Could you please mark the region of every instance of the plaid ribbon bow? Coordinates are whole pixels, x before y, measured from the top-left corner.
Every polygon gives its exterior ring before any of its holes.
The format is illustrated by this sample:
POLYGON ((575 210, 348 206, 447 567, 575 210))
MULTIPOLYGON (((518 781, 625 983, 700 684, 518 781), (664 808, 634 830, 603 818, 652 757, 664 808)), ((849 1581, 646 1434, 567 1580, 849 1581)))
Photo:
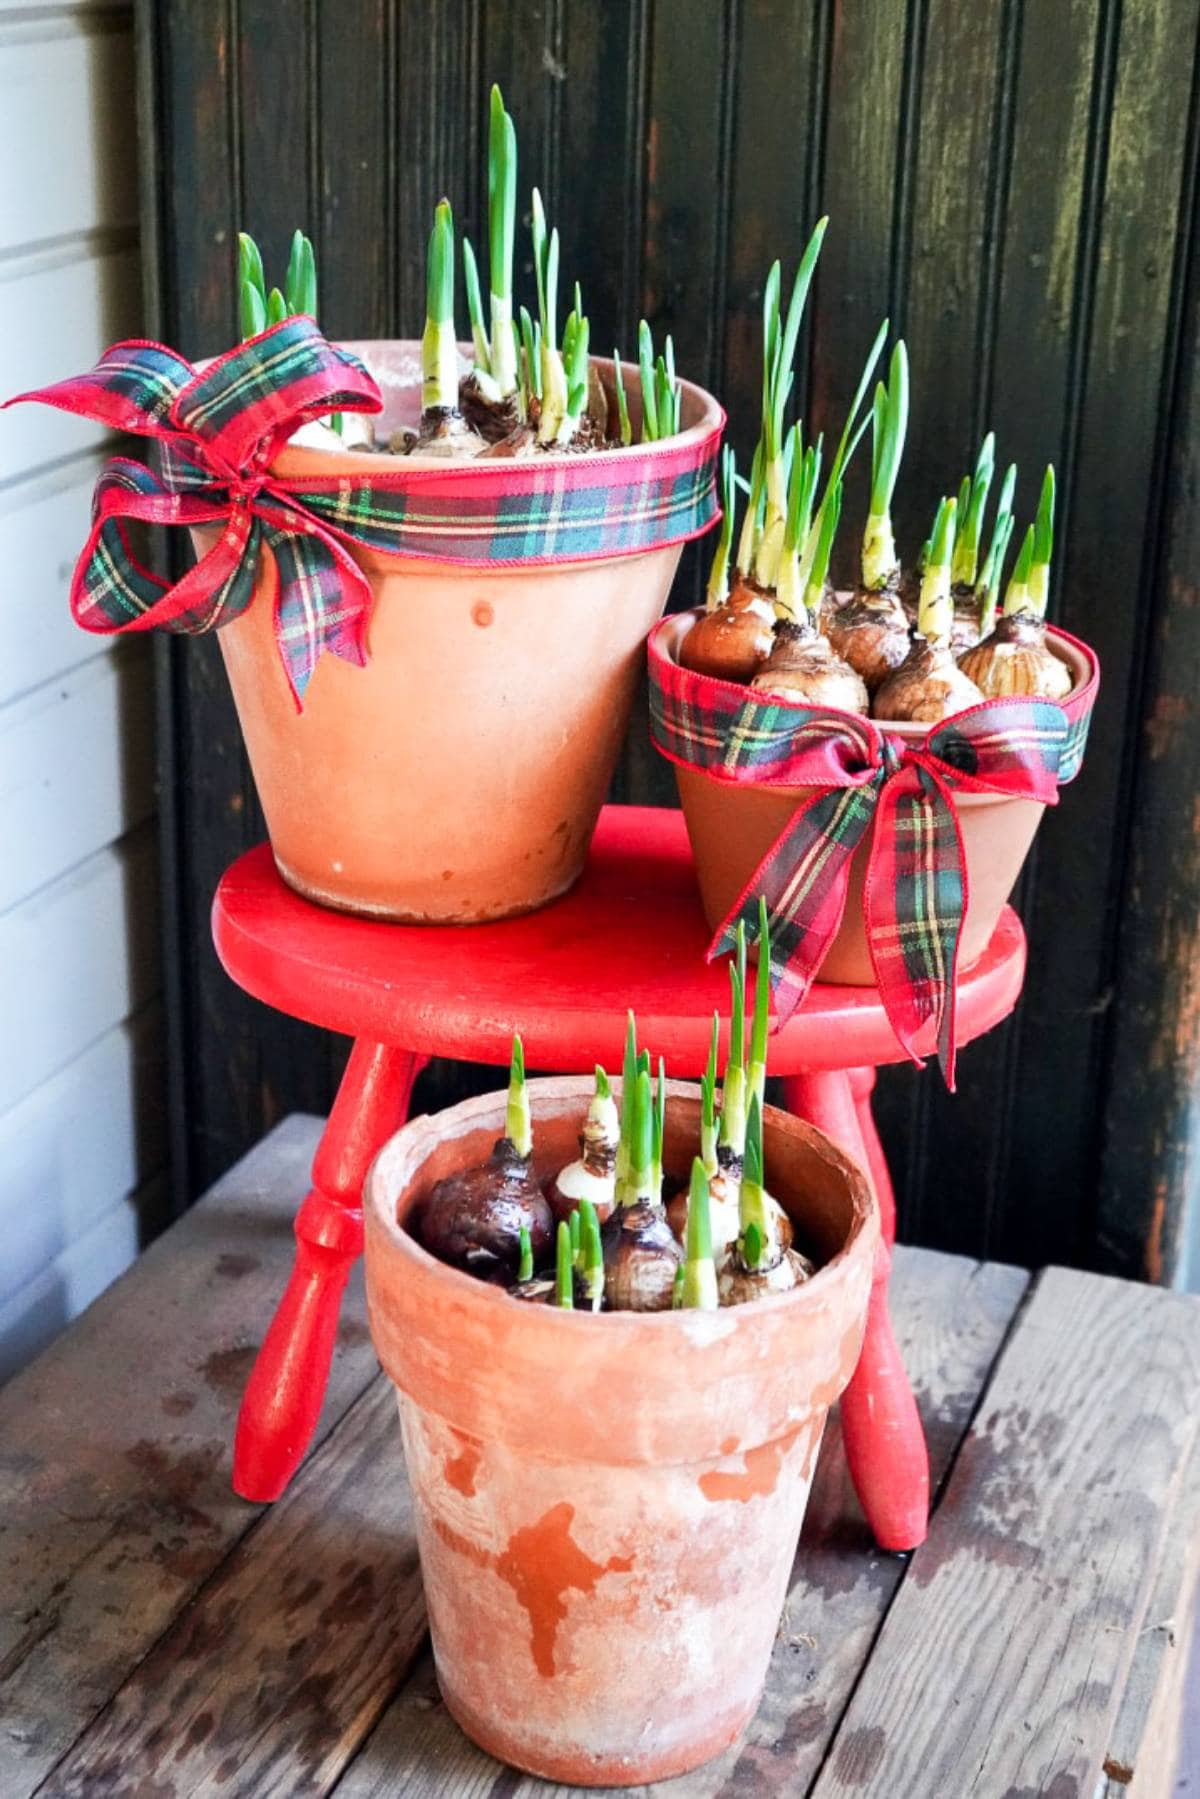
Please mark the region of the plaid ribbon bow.
POLYGON ((383 401, 374 379, 356 355, 325 340, 311 317, 285 320, 199 371, 159 344, 132 340, 111 347, 91 372, 5 401, 37 400, 161 442, 161 474, 123 456, 109 459, 96 482, 91 532, 75 568, 71 593, 72 614, 84 629, 105 633, 159 628, 195 634, 228 624, 250 604, 264 547, 275 559, 279 577, 275 630, 283 666, 298 707, 319 658, 327 650, 353 664, 364 664, 371 586, 344 544, 399 555, 478 565, 520 565, 627 555, 681 541, 707 530, 716 516, 715 462, 721 429, 613 454, 383 469, 366 475, 274 475, 271 462, 299 425, 335 411, 379 412, 383 401), (162 581, 138 562, 127 537, 129 519, 160 525, 224 525, 215 543, 178 583, 162 581))
POLYGON ((855 714, 801 707, 681 668, 661 641, 673 622, 665 619, 649 639, 651 735, 666 758, 732 784, 818 788, 801 802, 717 931, 707 953, 710 960, 734 947, 739 919, 752 943, 757 935, 758 895, 766 896, 771 924, 771 984, 780 1024, 789 1018, 810 988, 844 913, 851 857, 874 821, 864 899, 868 944, 881 997, 896 1038, 917 1063, 916 1037, 934 1019, 938 1057, 950 1090, 954 1088, 956 960, 969 891, 954 790, 1029 798, 1050 805, 1080 767, 1098 682, 1096 659, 1079 643, 1091 666, 1090 680, 1063 702, 1016 698, 984 702, 933 727, 915 746, 855 714))

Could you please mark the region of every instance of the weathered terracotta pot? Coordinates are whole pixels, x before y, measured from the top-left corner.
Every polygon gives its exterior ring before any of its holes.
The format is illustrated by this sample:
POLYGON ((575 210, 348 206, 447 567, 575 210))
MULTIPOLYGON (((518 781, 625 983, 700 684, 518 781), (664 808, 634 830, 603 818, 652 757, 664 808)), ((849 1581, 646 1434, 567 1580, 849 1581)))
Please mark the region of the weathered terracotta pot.
MULTIPOLYGON (((410 1123, 381 1151, 368 1180, 366 1266, 371 1331, 385 1371, 395 1381, 439 1681, 447 1706, 468 1734, 494 1755, 552 1780, 595 1786, 665 1779, 722 1751, 751 1718, 760 1696, 828 1408, 850 1379, 861 1344, 878 1230, 864 1175, 815 1129, 770 1108, 764 1118, 770 1185, 795 1218, 799 1242, 824 1265, 807 1286, 753 1305, 714 1313, 593 1315, 523 1304, 432 1259, 401 1227, 406 1214, 437 1179, 483 1160, 503 1126, 505 1097, 498 1093, 410 1123)), ((530 1082, 538 1170, 546 1179, 573 1155, 592 1083, 576 1078, 530 1082)), ((697 1090, 672 1084, 666 1114, 666 1168, 684 1174, 700 1139, 697 1090)))
MULTIPOLYGON (((694 856, 705 917, 714 931, 723 920, 796 809, 818 790, 806 787, 750 787, 719 781, 704 772, 675 765, 677 785, 694 856)), ((1045 809, 1041 803, 1026 799, 958 792, 956 796, 967 871, 968 902, 960 939, 959 968, 966 970, 983 954, 1015 885, 1045 809)), ((839 985, 873 985, 875 978, 865 931, 863 890, 870 850, 870 832, 851 859, 847 900, 842 923, 822 963, 818 980, 839 985)), ((1090 677, 1086 658, 1070 643, 1050 631, 1047 645, 1070 667, 1077 687, 1090 677)), ((673 659, 696 614, 682 613, 666 621, 656 641, 673 659)), ((924 738, 929 726, 877 720, 889 734, 913 743, 924 738)))
MULTIPOLYGON (((529 568, 483 568, 385 556, 346 545, 371 581, 374 597, 366 667, 323 656, 297 714, 272 634, 276 576, 267 557, 254 604, 218 634, 275 856, 283 879, 313 900, 355 912, 406 920, 472 922, 531 910, 565 891, 579 875, 628 723, 646 634, 662 613, 681 551, 679 544, 624 558, 529 568)), ((398 343, 348 345, 367 358, 386 399, 380 434, 419 416, 419 345, 398 343)), ((385 455, 328 452, 287 447, 272 465, 278 475, 375 475, 412 461, 385 455)), ((684 436, 699 443, 720 425, 721 409, 704 391, 683 383, 684 436)), ((507 463, 515 491, 560 458, 507 463)))

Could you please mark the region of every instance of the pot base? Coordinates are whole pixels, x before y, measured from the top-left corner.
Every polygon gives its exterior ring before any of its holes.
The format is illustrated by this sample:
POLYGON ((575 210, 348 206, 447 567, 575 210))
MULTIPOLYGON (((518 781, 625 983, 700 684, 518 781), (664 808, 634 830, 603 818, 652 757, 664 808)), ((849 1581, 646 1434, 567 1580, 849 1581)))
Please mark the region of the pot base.
POLYGON ((581 878, 590 839, 590 831, 581 855, 564 879, 507 904, 501 903, 489 908, 461 906, 454 910, 434 908, 423 909, 406 908, 394 903, 379 903, 363 898, 351 898, 341 892, 324 888, 297 874, 273 851, 275 865, 283 882, 303 898, 328 910, 375 921, 401 924, 466 926, 522 916, 538 910, 565 895, 581 878))
POLYGON ((583 1756, 567 1751, 557 1752, 547 1743, 544 1753, 532 1747, 527 1737, 492 1727, 468 1701, 451 1690, 438 1666, 438 1685, 448 1712, 466 1735, 493 1758, 543 1779, 568 1786, 597 1787, 630 1787, 676 1777, 700 1767, 722 1753, 745 1729, 758 1707, 756 1703, 720 1720, 702 1739, 691 1738, 687 1743, 637 1756, 583 1756))

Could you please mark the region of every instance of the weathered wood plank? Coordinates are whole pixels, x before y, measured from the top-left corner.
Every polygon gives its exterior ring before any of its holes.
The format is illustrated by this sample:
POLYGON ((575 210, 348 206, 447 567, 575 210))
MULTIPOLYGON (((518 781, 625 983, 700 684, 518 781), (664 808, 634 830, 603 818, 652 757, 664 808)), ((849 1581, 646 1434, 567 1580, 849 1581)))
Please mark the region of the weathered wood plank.
POLYGON ((1146 1611, 1146 1619, 1136 1643, 1121 1703, 1104 1759, 1104 1779, 1095 1799, 1166 1799, 1179 1760, 1181 1715, 1189 1658, 1194 1651, 1197 1590, 1200 1579, 1200 1444, 1196 1445, 1185 1474, 1178 1502, 1160 1554, 1158 1572, 1146 1611))
MULTIPOLYGON (((290 1118, 177 1226, 173 1227, 36 1362, 0 1391, 0 1793, 16 1799, 37 1787, 259 1515, 258 1509, 235 1497, 229 1484, 230 1443, 242 1386, 292 1258, 291 1220, 306 1183, 319 1128, 315 1120, 290 1118)), ((370 1380, 376 1366, 365 1328, 361 1280, 352 1281, 320 1431, 323 1437, 370 1380)))
POLYGON ((403 1477, 398 1423, 392 1385, 379 1375, 306 1465, 287 1495, 270 1510, 137 1670, 51 1778, 55 1799, 97 1799, 145 1790, 160 1799, 183 1799, 234 1782, 238 1799, 327 1792, 407 1670, 425 1634, 425 1612, 408 1489, 403 1477))
POLYGON ((1007 1345, 922 1547, 886 1619, 813 1795, 1093 1793, 1107 1752, 1135 1640, 1142 1624, 1161 1542, 1196 1435, 1195 1397, 1200 1376, 1200 1301, 1054 1268, 1043 1274, 1007 1345))
MULTIPOLYGON (((709 1767, 690 1776, 638 1791, 693 1799, 799 1791, 814 1774, 903 1571, 902 1562, 875 1553, 850 1487, 836 1417, 827 1428, 787 1605, 762 1706, 744 1739, 709 1767)), ((943 1477, 1028 1280, 1024 1272, 902 1248, 897 1254, 893 1294, 898 1332, 926 1422, 935 1479, 943 1477)), ((440 1703, 429 1657, 425 1658, 337 1788, 339 1799, 397 1799, 435 1793, 453 1799, 501 1790, 507 1795, 576 1791, 500 1773, 499 1765, 463 1737, 440 1703)))

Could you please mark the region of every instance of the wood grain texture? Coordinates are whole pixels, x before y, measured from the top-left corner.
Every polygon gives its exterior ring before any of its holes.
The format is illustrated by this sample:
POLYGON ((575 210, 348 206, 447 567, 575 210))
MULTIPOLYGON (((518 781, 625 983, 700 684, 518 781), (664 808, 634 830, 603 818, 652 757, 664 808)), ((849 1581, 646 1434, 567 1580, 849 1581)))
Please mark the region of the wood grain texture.
MULTIPOLYGON (((232 1428, 246 1373, 292 1258, 291 1217, 304 1190, 319 1128, 313 1120, 291 1119, 142 1257, 38 1361, 0 1390, 0 1791, 12 1799, 35 1790, 259 1515, 228 1485, 232 1428)), ((361 1280, 350 1285, 320 1439, 364 1388, 376 1369, 364 1324, 361 1280)))
MULTIPOLYGON (((734 1799, 771 1792, 799 1793, 815 1774, 882 1619, 904 1574, 903 1562, 874 1552, 850 1485, 835 1414, 827 1427, 788 1598, 761 1707, 744 1738, 723 1756, 694 1774, 638 1791, 694 1799, 734 1799)), ((985 1267, 928 1252, 901 1250, 896 1259, 893 1313, 929 1435, 935 1481, 947 1470, 1025 1287, 1027 1276, 1013 1268, 985 1267)), ((508 1773, 464 1738, 440 1702, 430 1660, 426 1656, 336 1790, 340 1799, 398 1799, 436 1793, 450 1799, 501 1791, 508 1795, 577 1792, 508 1773)))
POLYGON ((935 1514, 928 1542, 917 1552, 842 1722, 813 1796, 924 1793, 987 1794, 1092 1793, 1101 1774, 1137 1633, 1142 1625, 1161 1546, 1196 1437, 1195 1395, 1200 1374, 1200 1301, 1052 1268, 1043 1274, 1007 1345, 935 1514))

